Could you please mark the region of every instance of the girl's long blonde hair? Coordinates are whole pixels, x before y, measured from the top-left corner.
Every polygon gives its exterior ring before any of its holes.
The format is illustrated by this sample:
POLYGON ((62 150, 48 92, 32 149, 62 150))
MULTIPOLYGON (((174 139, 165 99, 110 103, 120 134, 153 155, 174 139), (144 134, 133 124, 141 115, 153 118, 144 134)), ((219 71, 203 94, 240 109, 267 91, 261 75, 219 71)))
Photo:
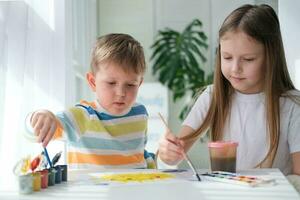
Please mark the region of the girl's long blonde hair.
MULTIPOLYGON (((269 135, 269 149, 266 157, 256 166, 265 167, 271 167, 273 163, 277 150, 280 136, 280 115, 279 98, 287 91, 295 88, 289 76, 283 46, 278 18, 274 10, 269 5, 244 5, 235 10, 225 19, 219 31, 219 41, 226 32, 239 30, 242 31, 264 45, 265 53, 265 71, 264 86, 263 90, 265 94, 267 125, 266 129, 269 135)), ((202 124, 193 134, 181 138, 186 141, 194 140, 209 129, 212 142, 213 141, 222 140, 224 127, 227 118, 231 109, 231 100, 234 89, 229 82, 223 75, 221 71, 220 42, 217 51, 213 84, 213 91, 210 106, 207 114, 202 124)))

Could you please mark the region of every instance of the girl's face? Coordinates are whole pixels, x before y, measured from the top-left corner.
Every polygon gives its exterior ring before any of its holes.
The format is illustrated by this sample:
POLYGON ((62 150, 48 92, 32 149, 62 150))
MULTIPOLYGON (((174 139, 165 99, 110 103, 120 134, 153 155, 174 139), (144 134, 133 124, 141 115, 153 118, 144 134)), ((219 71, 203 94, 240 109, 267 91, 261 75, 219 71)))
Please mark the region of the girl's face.
POLYGON ((221 67, 222 73, 225 77, 231 84, 233 88, 242 93, 248 94, 257 93, 261 92, 263 88, 264 80, 263 74, 265 61, 264 48, 263 44, 260 43, 243 32, 241 31, 231 31, 226 33, 220 40, 221 67))
POLYGON ((135 102, 137 95, 138 89, 142 82, 143 78, 141 74, 137 74, 132 71, 125 72, 122 67, 114 63, 102 63, 95 75, 88 73, 87 76, 88 82, 92 89, 96 94, 98 100, 101 106, 111 114, 116 115, 122 115, 127 113, 135 102))

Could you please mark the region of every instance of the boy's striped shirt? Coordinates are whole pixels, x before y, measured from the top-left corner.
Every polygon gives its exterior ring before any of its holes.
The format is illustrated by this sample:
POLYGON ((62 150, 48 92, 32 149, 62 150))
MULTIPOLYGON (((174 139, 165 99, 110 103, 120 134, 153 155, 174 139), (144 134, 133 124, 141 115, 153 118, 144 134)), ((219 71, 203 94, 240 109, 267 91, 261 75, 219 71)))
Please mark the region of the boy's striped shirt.
POLYGON ((80 104, 56 115, 58 119, 58 127, 54 135, 55 140, 65 138, 68 142, 68 151, 67 153, 68 163, 71 168, 100 168, 148 168, 144 157, 144 150, 147 138, 146 137, 148 115, 145 107, 140 104, 135 104, 128 113, 122 116, 114 116, 110 115, 96 102, 90 103, 83 101, 80 104))

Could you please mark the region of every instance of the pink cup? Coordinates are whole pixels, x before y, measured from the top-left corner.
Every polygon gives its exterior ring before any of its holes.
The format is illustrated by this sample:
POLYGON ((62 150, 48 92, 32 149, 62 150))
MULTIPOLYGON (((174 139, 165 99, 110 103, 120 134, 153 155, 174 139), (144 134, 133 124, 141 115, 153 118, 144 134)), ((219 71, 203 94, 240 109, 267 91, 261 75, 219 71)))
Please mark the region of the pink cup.
POLYGON ((216 142, 209 142, 208 144, 210 156, 211 166, 211 170, 214 171, 219 171, 236 172, 236 156, 238 143, 237 142, 227 141, 218 141, 216 142))

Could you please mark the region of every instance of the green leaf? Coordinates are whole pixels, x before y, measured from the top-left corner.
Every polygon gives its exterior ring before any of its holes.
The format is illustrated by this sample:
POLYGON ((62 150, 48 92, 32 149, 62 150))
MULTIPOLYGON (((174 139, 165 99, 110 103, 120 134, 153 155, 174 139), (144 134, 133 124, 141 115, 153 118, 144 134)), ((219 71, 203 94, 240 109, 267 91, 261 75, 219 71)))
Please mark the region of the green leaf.
POLYGON ((203 42, 197 38, 195 37, 193 37, 191 38, 193 43, 195 42, 196 44, 199 48, 202 47, 206 49, 208 48, 208 45, 204 42, 203 42))
POLYGON ((152 59, 158 55, 166 54, 169 49, 167 45, 160 45, 159 47, 158 45, 152 54, 151 58, 149 59, 152 59))
MULTIPOLYGON (((152 45, 151 44, 152 53, 150 58, 153 62, 152 69, 152 73, 157 76, 160 82, 168 87, 172 92, 174 102, 183 97, 188 93, 194 95, 195 95, 199 88, 207 84, 211 83, 212 79, 210 75, 206 78, 203 68, 203 64, 207 61, 206 54, 208 49, 207 38, 206 34, 202 31, 202 23, 199 19, 195 19, 189 23, 181 33, 175 30, 168 28, 159 31, 152 45)), ((183 110, 180 116, 184 116, 182 113, 186 113, 189 109, 186 105, 184 110, 183 110)))

